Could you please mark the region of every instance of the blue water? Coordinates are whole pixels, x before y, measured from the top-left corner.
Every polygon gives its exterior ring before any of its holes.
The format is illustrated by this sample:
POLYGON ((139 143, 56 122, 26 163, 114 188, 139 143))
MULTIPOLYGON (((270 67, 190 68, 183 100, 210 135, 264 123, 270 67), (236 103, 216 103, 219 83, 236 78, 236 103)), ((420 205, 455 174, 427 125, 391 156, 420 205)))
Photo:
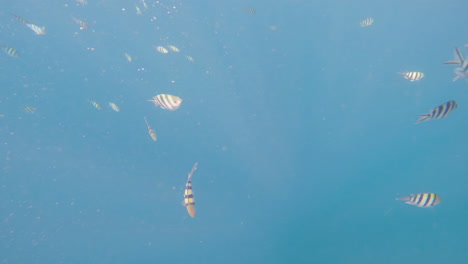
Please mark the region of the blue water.
POLYGON ((3 4, 0 13, 0 46, 14 47, 22 57, 16 58, 0 53, 0 263, 257 263, 381 263, 466 263, 468 257, 466 213, 467 167, 467 81, 452 82, 454 66, 441 64, 452 59, 455 45, 468 55, 465 27, 466 5, 465 0, 433 1, 306 1, 147 1, 147 10, 140 0, 89 0, 85 7, 74 1, 22 1, 3 4), (435 191, 444 201, 433 208, 419 208, 395 200, 396 196, 435 191), (445 119, 413 124, 423 113, 449 100, 456 100, 459 107, 445 119), (192 180, 198 216, 191 218, 182 204, 187 174, 195 162, 200 162, 192 180), (179 95, 184 101, 177 111, 164 110, 146 101, 161 93, 179 95), (38 35, 15 19, 10 12, 47 29, 47 35, 38 35), (425 78, 411 83, 396 72, 423 71, 425 78), (181 52, 158 53, 154 46, 176 45, 181 52), (151 140, 144 119, 145 115, 159 137, 156 143, 151 140), (87 21, 91 29, 81 31, 71 16, 87 21), (359 22, 370 16, 376 21, 371 27, 359 27, 359 22), (107 104, 114 101, 121 109, 117 114, 107 104), (88 100, 99 102, 103 109, 99 112, 88 100), (26 106, 38 108, 33 114, 23 111, 26 106), (133 62, 126 61, 124 52, 132 55, 133 62), (256 14, 249 13, 246 8, 255 8, 256 14), (136 14, 135 4, 143 14, 136 14))

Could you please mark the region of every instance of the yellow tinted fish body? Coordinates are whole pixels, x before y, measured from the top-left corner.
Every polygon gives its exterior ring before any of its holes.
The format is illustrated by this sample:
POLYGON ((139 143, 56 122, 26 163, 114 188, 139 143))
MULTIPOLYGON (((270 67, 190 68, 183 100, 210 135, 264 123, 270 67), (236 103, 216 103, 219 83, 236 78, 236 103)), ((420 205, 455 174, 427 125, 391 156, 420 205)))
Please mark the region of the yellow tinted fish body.
POLYGON ((119 112, 120 110, 120 109, 115 103, 111 102, 109 102, 109 106, 116 112, 119 112))
POLYGON ((101 110, 102 109, 100 105, 98 103, 94 101, 88 100, 96 109, 101 110))
POLYGON ((37 109, 36 107, 26 106, 23 110, 28 113, 34 113, 37 109))
POLYGON ((192 184, 191 182, 193 173, 194 173, 197 168, 198 162, 196 162, 193 167, 191 171, 188 175, 188 179, 186 183, 186 187, 184 193, 184 204, 186 208, 188 213, 192 218, 195 217, 196 211, 195 206, 195 202, 193 193, 192 188, 192 184))
POLYGON ((155 132, 149 124, 146 118, 147 117, 144 117, 148 130, 148 132, 153 141, 156 141, 157 140, 157 136, 155 132))
POLYGON ((412 205, 414 205, 420 207, 432 207, 438 204, 442 201, 439 195, 438 195, 434 193, 422 193, 418 194, 412 194, 409 196, 403 196, 399 198, 396 199, 406 201, 405 203, 412 205))
POLYGON ((422 79, 424 77, 424 73, 420 72, 399 72, 404 78, 409 80, 413 82, 413 81, 417 81, 422 79))

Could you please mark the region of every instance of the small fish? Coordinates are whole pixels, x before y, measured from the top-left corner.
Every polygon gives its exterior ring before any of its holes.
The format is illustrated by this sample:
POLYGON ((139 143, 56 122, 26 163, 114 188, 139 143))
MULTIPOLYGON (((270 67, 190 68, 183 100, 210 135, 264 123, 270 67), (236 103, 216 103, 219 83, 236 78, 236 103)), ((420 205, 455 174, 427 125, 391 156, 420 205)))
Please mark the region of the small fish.
POLYGON ((247 12, 252 15, 255 15, 256 14, 256 10, 253 8, 250 7, 246 8, 247 12))
POLYGON ((166 94, 160 94, 153 97, 153 100, 147 100, 152 102, 156 105, 154 106, 159 106, 163 109, 167 109, 173 111, 177 110, 180 106, 183 100, 180 97, 172 95, 166 94))
POLYGON ((18 54, 17 50, 11 47, 1 46, 3 47, 0 47, 5 53, 12 57, 20 57, 19 52, 18 54))
POLYGON ((395 199, 397 200, 401 200, 406 201, 406 203, 411 205, 415 205, 419 207, 432 207, 438 204, 442 201, 439 195, 438 195, 434 193, 421 193, 419 194, 412 194, 409 196, 400 196, 402 197, 395 199))
POLYGON ((119 112, 120 110, 120 109, 115 103, 111 102, 109 102, 109 105, 112 109, 113 110, 116 112, 119 112))
POLYGON ((185 56, 187 59, 188 60, 191 62, 194 62, 194 58, 191 56, 187 56, 189 55, 185 56))
POLYGON ((45 29, 45 27, 40 27, 36 25, 29 22, 23 18, 11 13, 10 14, 12 15, 20 22, 28 27, 32 30, 38 35, 42 35, 46 34, 45 29))
POLYGON ((184 204, 188 212, 188 213, 192 218, 195 217, 196 212, 195 207, 195 202, 193 193, 192 189, 192 185, 191 181, 193 173, 194 173, 197 168, 198 162, 196 162, 193 167, 191 171, 188 175, 188 179, 186 183, 186 187, 184 193, 184 204))
POLYGON ((26 106, 23 110, 28 113, 34 113, 37 109, 36 107, 26 106))
POLYGON ((452 100, 430 110, 430 112, 426 114, 419 115, 420 119, 415 122, 415 124, 425 121, 428 121, 434 119, 440 119, 445 117, 450 113, 457 108, 457 105, 456 101, 452 100))
POLYGON ((161 46, 156 46, 155 49, 159 52, 165 54, 169 53, 167 52, 169 51, 165 48, 161 46))
POLYGON ((128 62, 132 62, 132 57, 127 53, 124 54, 126 59, 127 59, 128 62))
POLYGON ((80 25, 80 30, 82 30, 90 28, 88 24, 82 20, 76 18, 72 16, 72 18, 75 22, 76 23, 80 25))
POLYGON ((168 48, 174 52, 179 52, 180 51, 177 47, 172 45, 168 45, 168 48))
POLYGON ((136 5, 135 6, 137 14, 138 15, 142 15, 141 9, 136 5))
POLYGON ((155 132, 149 124, 146 118, 147 117, 144 117, 148 130, 148 132, 153 141, 156 141, 157 140, 157 136, 155 132))
POLYGON ((417 81, 423 78, 424 76, 425 75, 421 72, 399 72, 399 74, 403 75, 404 78, 409 80, 412 81, 417 81))
POLYGON ((370 18, 367 18, 360 22, 360 26, 363 27, 371 26, 374 22, 374 19, 372 17, 368 17, 370 18))
POLYGON ((26 26, 27 26, 32 30, 38 35, 44 35, 46 34, 45 27, 40 27, 34 24, 26 24, 26 26))
POLYGON ((145 0, 142 0, 143 6, 146 8, 144 9, 148 9, 148 5, 146 4, 145 0))
POLYGON ((96 109, 101 110, 103 109, 101 107, 97 102, 89 100, 87 101, 90 102, 96 109))

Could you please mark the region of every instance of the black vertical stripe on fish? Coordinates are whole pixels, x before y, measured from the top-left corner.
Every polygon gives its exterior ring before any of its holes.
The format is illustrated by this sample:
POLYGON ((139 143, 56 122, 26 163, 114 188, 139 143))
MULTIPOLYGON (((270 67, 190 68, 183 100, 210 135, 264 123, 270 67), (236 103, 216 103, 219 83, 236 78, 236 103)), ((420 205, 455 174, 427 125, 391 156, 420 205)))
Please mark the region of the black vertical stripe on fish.
POLYGON ((417 196, 417 200, 416 204, 419 205, 420 205, 421 201, 422 201, 423 195, 422 194, 418 194, 417 196))
POLYGON ((430 195, 429 193, 426 201, 424 205, 424 207, 431 205, 432 205, 434 198, 432 193, 430 193, 430 195))

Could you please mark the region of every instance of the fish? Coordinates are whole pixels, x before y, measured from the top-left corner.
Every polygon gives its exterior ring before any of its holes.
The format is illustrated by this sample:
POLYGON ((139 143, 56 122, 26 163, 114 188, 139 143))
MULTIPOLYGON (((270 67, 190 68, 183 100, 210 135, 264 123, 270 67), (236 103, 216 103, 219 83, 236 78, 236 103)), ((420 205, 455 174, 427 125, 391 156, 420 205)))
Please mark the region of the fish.
POLYGON ((76 23, 80 25, 80 30, 82 30, 90 28, 90 27, 87 23, 82 20, 76 18, 72 16, 72 18, 76 23))
POLYGON ((37 109, 36 107, 26 106, 23 110, 28 113, 34 113, 37 109))
POLYGON ((128 62, 132 62, 132 57, 127 53, 124 54, 128 62))
POLYGON ((153 97, 153 100, 147 100, 152 102, 156 105, 154 106, 159 106, 163 109, 167 109, 173 111, 177 110, 180 106, 183 100, 180 97, 172 95, 166 94, 160 94, 153 97))
POLYGON ((374 22, 374 19, 372 17, 368 17, 370 18, 367 18, 360 22, 360 26, 363 27, 371 26, 374 22))
POLYGON ((186 208, 189 215, 193 218, 194 218, 196 213, 195 206, 195 202, 192 187, 192 181, 191 183, 193 173, 194 173, 197 168, 198 164, 198 162, 196 162, 192 168, 191 172, 188 175, 188 180, 187 180, 185 189, 184 194, 184 205, 186 208))
POLYGON ((37 34, 35 35, 44 35, 46 34, 45 27, 39 27, 38 25, 32 24, 27 24, 25 25, 37 34))
POLYGON ((176 46, 172 45, 168 45, 168 48, 174 52, 179 52, 180 51, 176 46))
POLYGON ((40 27, 36 25, 29 22, 23 18, 16 15, 12 13, 9 13, 12 15, 20 22, 28 27, 32 30, 38 35, 42 35, 46 34, 45 27, 40 27))
POLYGON ((430 110, 430 112, 426 114, 419 115, 420 119, 415 122, 415 124, 425 121, 428 121, 434 119, 440 119, 445 117, 450 113, 457 108, 457 105, 456 101, 452 100, 430 110))
POLYGON ((256 14, 256 10, 254 8, 250 7, 249 7, 245 9, 247 10, 247 12, 252 15, 255 15, 256 14))
POLYGON ((97 102, 89 100, 87 101, 90 102, 96 109, 101 110, 103 109, 101 107, 97 102))
POLYGON ((434 193, 422 193, 418 194, 412 194, 409 196, 401 196, 400 198, 396 198, 396 200, 399 200, 406 201, 405 203, 412 205, 415 205, 419 207, 432 207, 442 202, 442 201, 439 195, 434 193))
POLYGON ((153 141, 156 141, 157 140, 157 136, 155 132, 149 124, 146 118, 147 117, 144 117, 148 130, 148 132, 153 141))
POLYGON ((111 102, 109 102, 109 105, 112 109, 113 110, 116 112, 119 112, 120 110, 120 109, 115 103, 111 102))
POLYGON ((155 46, 155 49, 159 52, 165 54, 169 53, 167 52, 169 51, 165 48, 161 46, 155 46))
POLYGON ((191 56, 188 55, 184 57, 188 58, 186 59, 189 60, 190 62, 194 62, 194 58, 191 56))
POLYGON ((5 53, 12 57, 20 57, 20 56, 16 49, 15 49, 11 47, 3 46, 1 47, 0 47, 5 53))
POLYGON ((465 59, 464 58, 461 52, 458 48, 459 47, 455 47, 455 53, 454 57, 455 57, 453 61, 450 61, 443 63, 446 64, 460 65, 461 67, 455 69, 454 71, 456 75, 453 79, 452 81, 456 81, 459 79, 468 77, 468 61, 465 59))
POLYGON ((404 75, 402 76, 406 79, 408 79, 413 82, 413 81, 417 81, 423 78, 424 77, 424 73, 420 72, 399 72, 399 74, 404 75))
POLYGON ((137 14, 138 15, 142 15, 141 9, 136 5, 135 6, 137 14))
POLYGON ((148 6, 145 1, 146 0, 142 0, 142 3, 146 10, 147 8, 148 10, 148 6))

